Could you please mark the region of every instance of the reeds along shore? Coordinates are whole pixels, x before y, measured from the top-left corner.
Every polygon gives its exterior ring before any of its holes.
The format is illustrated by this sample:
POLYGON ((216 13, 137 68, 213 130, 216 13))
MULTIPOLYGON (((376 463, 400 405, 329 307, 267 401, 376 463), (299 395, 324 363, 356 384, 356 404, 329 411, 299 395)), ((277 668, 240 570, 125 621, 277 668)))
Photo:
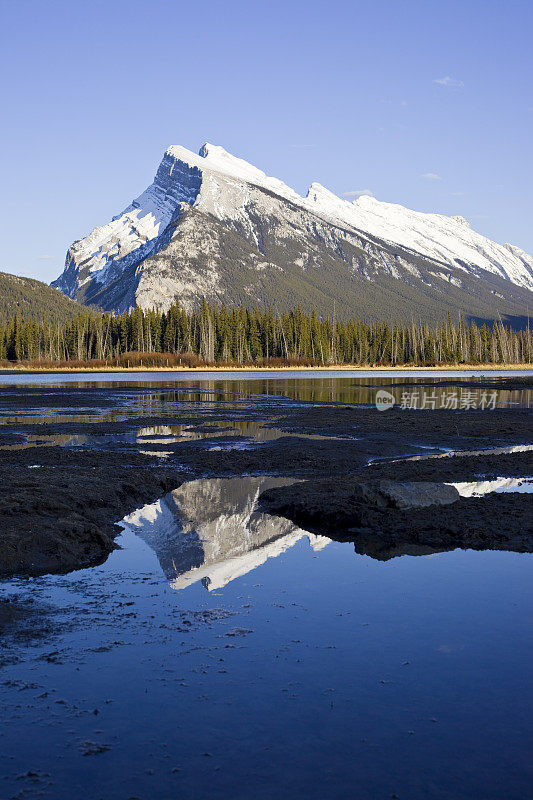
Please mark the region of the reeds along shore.
POLYGON ((132 352, 113 359, 95 359, 84 361, 71 360, 67 361, 50 361, 46 359, 27 361, 0 361, 0 373, 71 372, 109 372, 168 371, 185 372, 206 371, 225 372, 306 371, 311 370, 321 373, 340 371, 375 371, 377 375, 384 372, 410 370, 423 371, 429 373, 445 369, 468 372, 473 369, 487 373, 518 370, 530 370, 533 379, 533 364, 515 364, 445 363, 430 365, 423 365, 410 363, 390 365, 382 364, 352 364, 346 363, 325 365, 296 360, 272 359, 247 363, 217 362, 212 364, 188 358, 166 353, 138 353, 132 352))
POLYGON ((279 314, 272 310, 211 308, 204 301, 198 311, 187 312, 175 304, 167 313, 140 309, 115 315, 87 311, 68 321, 56 322, 14 319, 0 326, 0 367, 8 368, 18 364, 27 368, 137 368, 195 368, 216 365, 220 367, 324 367, 338 365, 381 367, 410 366, 505 365, 528 366, 533 354, 533 336, 530 330, 513 330, 499 321, 489 324, 465 323, 461 316, 455 323, 450 318, 434 327, 413 322, 407 324, 365 323, 357 319, 340 321, 333 318, 321 319, 316 312, 305 314, 299 309, 279 314))

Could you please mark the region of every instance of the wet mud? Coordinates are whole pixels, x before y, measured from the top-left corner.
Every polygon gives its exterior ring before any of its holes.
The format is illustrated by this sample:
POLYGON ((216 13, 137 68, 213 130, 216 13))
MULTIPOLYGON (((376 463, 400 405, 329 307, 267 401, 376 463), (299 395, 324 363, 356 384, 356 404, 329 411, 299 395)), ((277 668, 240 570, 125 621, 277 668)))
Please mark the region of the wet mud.
MULTIPOLYGON (((533 497, 529 494, 495 494, 465 499, 458 496, 454 502, 444 504, 437 502, 427 505, 401 508, 390 497, 384 498, 380 491, 383 481, 369 481, 361 484, 349 478, 340 480, 306 481, 288 490, 282 487, 267 491, 260 497, 260 506, 265 512, 285 517, 309 531, 340 541, 353 541, 355 552, 381 560, 403 555, 418 555, 452 550, 457 548, 480 550, 502 550, 533 553, 533 497)), ((412 486, 441 486, 417 481, 412 486)), ((405 483, 399 483, 395 486, 404 487, 405 483)))
MULTIPOLYGON (((486 454, 439 459, 409 460, 409 456, 532 444, 530 411, 522 408, 451 410, 403 410, 397 407, 382 413, 374 407, 334 402, 312 402, 260 395, 244 398, 230 392, 218 394, 150 388, 47 388, 3 389, 0 395, 0 577, 58 573, 101 563, 116 546, 117 521, 135 509, 196 478, 247 475, 285 475, 305 479, 296 489, 274 488, 261 497, 264 508, 332 538, 353 539, 357 549, 380 558, 415 547, 445 549, 460 547, 533 550, 531 496, 495 496, 458 500, 451 505, 404 509, 372 503, 356 487, 385 480, 445 482, 477 480, 481 477, 532 475, 532 452, 486 454)), ((498 390, 530 388, 527 379, 498 379, 498 390)), ((495 385, 494 379, 487 379, 487 389, 495 385)))

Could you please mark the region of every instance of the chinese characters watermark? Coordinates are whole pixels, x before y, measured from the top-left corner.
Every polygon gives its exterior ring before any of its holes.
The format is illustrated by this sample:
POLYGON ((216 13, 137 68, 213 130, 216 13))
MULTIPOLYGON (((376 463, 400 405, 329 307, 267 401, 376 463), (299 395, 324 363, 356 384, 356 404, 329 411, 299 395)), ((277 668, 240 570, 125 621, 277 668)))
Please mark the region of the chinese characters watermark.
MULTIPOLYGON (((461 410, 479 409, 484 410, 492 410, 496 409, 497 392, 482 391, 481 393, 466 389, 445 391, 438 395, 434 390, 430 391, 417 389, 410 391, 403 391, 398 406, 403 410, 426 409, 461 410)), ((376 406, 378 410, 383 411, 393 407, 396 403, 394 395, 383 390, 379 390, 376 394, 376 406)))

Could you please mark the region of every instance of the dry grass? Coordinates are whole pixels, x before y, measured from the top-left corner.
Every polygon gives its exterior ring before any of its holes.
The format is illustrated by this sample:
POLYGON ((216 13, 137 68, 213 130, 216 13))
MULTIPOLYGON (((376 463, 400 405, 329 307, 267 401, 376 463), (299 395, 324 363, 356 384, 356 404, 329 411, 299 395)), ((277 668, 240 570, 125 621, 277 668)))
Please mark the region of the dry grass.
POLYGON ((487 371, 518 370, 533 370, 533 364, 495 364, 459 363, 436 364, 410 363, 392 366, 387 364, 324 364, 310 359, 288 358, 272 358, 240 363, 233 361, 209 363, 190 353, 175 354, 169 353, 153 353, 129 352, 113 358, 106 359, 55 361, 45 359, 19 362, 0 361, 0 370, 6 372, 66 372, 79 371, 98 372, 102 371, 177 370, 249 371, 254 370, 301 370, 310 369, 326 372, 333 370, 338 371, 399 370, 412 369, 432 371, 445 369, 487 371))

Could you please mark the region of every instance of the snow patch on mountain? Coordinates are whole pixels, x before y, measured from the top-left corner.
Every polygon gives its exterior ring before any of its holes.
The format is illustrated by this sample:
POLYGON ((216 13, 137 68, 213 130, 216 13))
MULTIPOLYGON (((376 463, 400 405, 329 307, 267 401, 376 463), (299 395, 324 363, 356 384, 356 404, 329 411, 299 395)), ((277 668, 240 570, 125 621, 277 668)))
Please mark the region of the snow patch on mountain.
POLYGON ((449 217, 412 211, 400 205, 385 203, 368 196, 363 196, 347 206, 353 206, 353 212, 346 210, 346 221, 374 236, 404 246, 436 260, 469 270, 474 267, 486 270, 525 288, 533 289, 533 259, 513 246, 497 244, 471 229, 469 223, 462 217, 449 217))
POLYGON ((460 216, 450 217, 413 211, 400 205, 382 202, 371 196, 363 195, 351 202, 340 198, 319 184, 313 182, 305 199, 307 207, 341 225, 347 225, 385 241, 405 247, 433 259, 469 271, 474 267, 486 270, 525 288, 533 289, 533 259, 518 248, 510 245, 500 245, 473 231, 465 218, 460 216))

